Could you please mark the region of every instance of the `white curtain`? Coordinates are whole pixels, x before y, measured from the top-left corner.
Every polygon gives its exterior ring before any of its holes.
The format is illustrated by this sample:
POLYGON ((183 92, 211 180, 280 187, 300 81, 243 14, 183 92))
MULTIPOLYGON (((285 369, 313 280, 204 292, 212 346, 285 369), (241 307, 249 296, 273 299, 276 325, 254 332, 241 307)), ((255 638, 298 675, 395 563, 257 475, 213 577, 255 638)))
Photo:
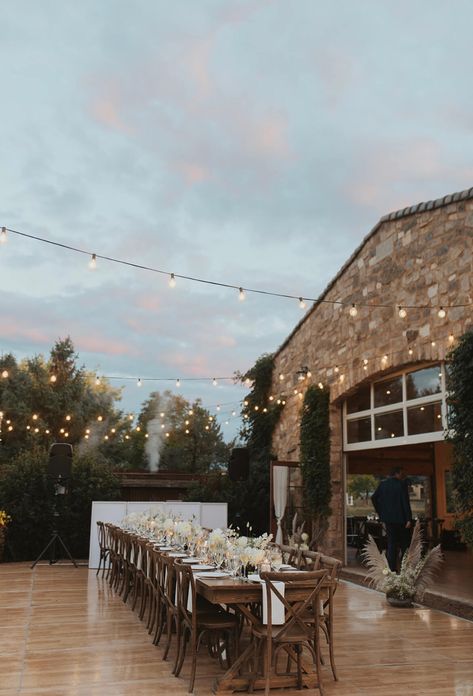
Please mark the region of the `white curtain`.
POLYGON ((288 477, 288 467, 275 465, 273 468, 273 499, 277 525, 276 544, 283 544, 283 536, 281 524, 285 512, 287 501, 288 477))

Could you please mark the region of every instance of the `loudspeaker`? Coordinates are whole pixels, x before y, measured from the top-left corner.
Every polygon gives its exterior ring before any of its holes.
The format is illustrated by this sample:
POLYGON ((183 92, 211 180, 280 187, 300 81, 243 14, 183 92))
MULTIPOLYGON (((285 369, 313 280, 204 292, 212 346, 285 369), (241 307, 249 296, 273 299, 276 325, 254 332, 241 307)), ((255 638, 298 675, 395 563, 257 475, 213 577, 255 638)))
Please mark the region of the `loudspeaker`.
POLYGON ((70 478, 72 463, 72 456, 73 450, 71 445, 67 443, 56 443, 51 445, 49 453, 48 469, 47 472, 51 478, 60 479, 66 479, 70 478))
POLYGON ((248 479, 250 463, 249 458, 249 448, 240 447, 232 450, 228 466, 228 474, 231 481, 243 481, 248 479))

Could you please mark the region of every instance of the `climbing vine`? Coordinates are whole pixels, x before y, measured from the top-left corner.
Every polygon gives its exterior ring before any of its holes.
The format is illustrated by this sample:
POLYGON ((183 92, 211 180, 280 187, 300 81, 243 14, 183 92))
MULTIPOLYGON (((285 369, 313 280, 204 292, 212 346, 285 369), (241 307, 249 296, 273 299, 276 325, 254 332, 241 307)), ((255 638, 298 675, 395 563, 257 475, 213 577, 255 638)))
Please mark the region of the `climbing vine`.
POLYGON ((458 517, 456 525, 469 547, 473 549, 473 374, 473 330, 466 333, 460 338, 456 347, 449 355, 450 362, 448 369, 448 385, 450 409, 449 420, 449 440, 454 444, 454 463, 452 473, 453 485, 455 493, 455 506, 458 517))
POLYGON ((306 513, 312 521, 312 540, 318 540, 326 530, 328 519, 331 513, 330 504, 332 494, 331 487, 330 460, 329 394, 327 391, 311 385, 306 391, 303 403, 300 431, 300 464, 302 476, 304 505, 306 513))

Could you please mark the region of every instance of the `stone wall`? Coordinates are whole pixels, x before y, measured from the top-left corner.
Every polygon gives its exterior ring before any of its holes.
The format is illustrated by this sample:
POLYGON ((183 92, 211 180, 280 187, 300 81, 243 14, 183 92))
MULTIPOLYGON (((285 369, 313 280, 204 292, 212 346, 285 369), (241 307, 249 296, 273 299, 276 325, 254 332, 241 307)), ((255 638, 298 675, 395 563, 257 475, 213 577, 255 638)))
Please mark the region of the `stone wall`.
POLYGON ((414 207, 416 212, 401 211, 382 219, 328 287, 321 299, 356 303, 382 303, 385 307, 359 307, 356 318, 349 315, 349 308, 319 301, 307 314, 276 354, 273 387, 274 396, 284 394, 286 404, 274 436, 273 449, 280 460, 298 461, 300 414, 303 393, 304 384, 311 383, 329 385, 331 394, 331 463, 333 492, 332 507, 333 513, 323 547, 328 552, 343 558, 344 540, 344 484, 341 405, 346 395, 364 381, 373 379, 405 366, 444 359, 454 340, 472 325, 473 189, 466 192, 442 200, 414 207), (468 303, 471 306, 448 309, 446 318, 438 318, 438 307, 468 303), (312 374, 308 381, 298 382, 297 370, 307 365, 312 374), (411 305, 427 305, 425 309, 407 309, 407 318, 399 318, 398 307, 411 305))

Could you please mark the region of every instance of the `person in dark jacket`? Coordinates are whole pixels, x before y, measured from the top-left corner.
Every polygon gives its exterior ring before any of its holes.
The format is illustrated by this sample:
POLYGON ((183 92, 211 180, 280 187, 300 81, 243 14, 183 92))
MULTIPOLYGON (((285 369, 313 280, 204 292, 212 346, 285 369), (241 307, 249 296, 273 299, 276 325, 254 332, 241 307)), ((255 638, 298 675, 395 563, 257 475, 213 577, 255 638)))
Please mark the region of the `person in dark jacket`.
POLYGON ((389 478, 382 481, 378 486, 371 498, 374 507, 380 519, 385 525, 387 536, 387 558, 390 569, 396 572, 398 553, 400 548, 402 558, 410 543, 410 529, 412 525, 412 515, 408 492, 407 482, 404 478, 402 467, 397 467, 392 470, 389 478))

